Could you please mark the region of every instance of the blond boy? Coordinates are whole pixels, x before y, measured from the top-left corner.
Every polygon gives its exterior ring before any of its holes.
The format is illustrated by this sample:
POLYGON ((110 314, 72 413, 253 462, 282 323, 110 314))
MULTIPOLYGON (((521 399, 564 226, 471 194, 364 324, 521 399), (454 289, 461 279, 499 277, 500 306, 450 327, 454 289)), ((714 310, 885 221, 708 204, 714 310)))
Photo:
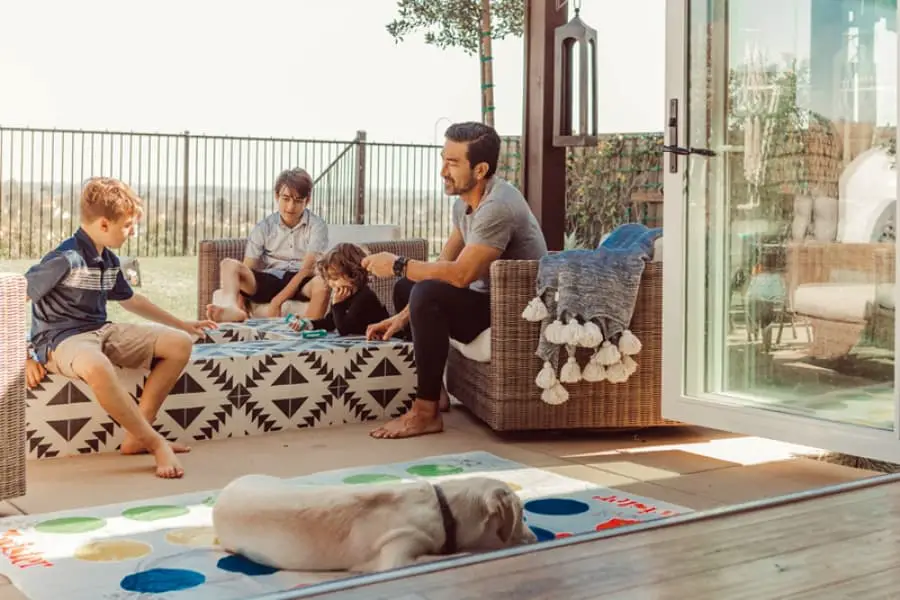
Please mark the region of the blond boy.
POLYGON ((141 199, 124 183, 112 178, 92 178, 83 188, 81 198, 81 227, 26 273, 28 297, 33 303, 31 342, 36 356, 28 359, 27 378, 30 387, 36 385, 47 371, 86 381, 103 409, 127 432, 119 451, 125 454, 151 453, 155 460, 157 477, 180 478, 184 469, 175 454, 190 451, 188 446, 168 443, 152 426, 160 407, 190 359, 193 334, 202 334, 203 329, 216 327, 211 321, 183 321, 157 306, 144 296, 134 292, 121 271, 118 258, 111 249, 119 249, 132 234, 143 212, 141 199), (149 368, 153 365, 137 406, 119 380, 114 367, 149 368), (107 321, 107 300, 118 301, 126 310, 162 325, 114 324, 107 321))

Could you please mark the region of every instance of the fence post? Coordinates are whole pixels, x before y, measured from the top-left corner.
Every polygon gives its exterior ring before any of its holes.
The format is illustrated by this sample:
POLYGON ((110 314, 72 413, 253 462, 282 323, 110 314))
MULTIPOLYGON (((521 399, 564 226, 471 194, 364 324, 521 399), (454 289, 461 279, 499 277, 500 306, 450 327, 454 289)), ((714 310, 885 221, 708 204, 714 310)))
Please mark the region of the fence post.
POLYGON ((182 233, 183 237, 182 244, 182 256, 187 256, 188 252, 189 226, 188 222, 189 216, 189 186, 190 182, 189 173, 190 159, 189 161, 190 138, 189 131, 184 131, 183 136, 184 157, 183 158, 183 197, 182 216, 183 220, 182 227, 182 233))
POLYGON ((365 224, 365 210, 366 164, 366 132, 361 130, 357 132, 355 141, 356 145, 356 168, 354 186, 354 193, 356 209, 356 224, 365 224))

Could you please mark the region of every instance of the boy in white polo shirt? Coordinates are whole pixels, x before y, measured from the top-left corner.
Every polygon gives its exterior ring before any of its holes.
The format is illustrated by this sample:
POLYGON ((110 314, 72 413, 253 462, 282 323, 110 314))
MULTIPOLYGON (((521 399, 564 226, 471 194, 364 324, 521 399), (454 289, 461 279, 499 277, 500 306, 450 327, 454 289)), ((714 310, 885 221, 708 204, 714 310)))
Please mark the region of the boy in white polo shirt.
POLYGON ((274 189, 278 211, 266 217, 255 226, 249 237, 243 262, 230 258, 223 259, 220 266, 221 289, 207 309, 208 318, 217 322, 238 322, 248 319, 249 303, 268 304, 266 317, 280 317, 282 305, 288 300, 308 302, 305 318, 318 319, 324 316, 327 310, 329 291, 324 281, 315 274, 314 267, 319 255, 328 248, 328 229, 322 218, 312 213, 308 208, 313 184, 311 176, 303 169, 295 168, 281 172, 276 180, 274 189))

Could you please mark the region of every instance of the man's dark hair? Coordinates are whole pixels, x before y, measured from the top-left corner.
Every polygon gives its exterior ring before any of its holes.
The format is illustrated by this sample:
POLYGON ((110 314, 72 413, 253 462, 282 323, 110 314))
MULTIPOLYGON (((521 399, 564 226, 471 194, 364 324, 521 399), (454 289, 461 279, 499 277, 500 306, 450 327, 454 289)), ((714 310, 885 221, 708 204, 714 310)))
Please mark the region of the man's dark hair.
POLYGON ((280 193, 282 187, 286 187, 300 199, 305 199, 309 198, 312 190, 313 184, 312 178, 307 171, 301 168, 294 168, 288 170, 282 171, 278 176, 275 182, 274 191, 276 195, 280 193))
POLYGON ((491 177, 496 171, 499 159, 501 141, 499 135, 493 127, 479 122, 464 122, 451 125, 445 132, 446 139, 455 142, 467 142, 467 158, 472 168, 483 162, 489 166, 485 177, 491 177))

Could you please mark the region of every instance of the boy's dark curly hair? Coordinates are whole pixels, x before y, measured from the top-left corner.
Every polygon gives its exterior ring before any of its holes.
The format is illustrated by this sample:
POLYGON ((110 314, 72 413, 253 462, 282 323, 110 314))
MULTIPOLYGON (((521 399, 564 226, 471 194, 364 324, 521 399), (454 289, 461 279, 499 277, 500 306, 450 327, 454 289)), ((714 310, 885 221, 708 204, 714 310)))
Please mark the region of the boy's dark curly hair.
POLYGON ((339 243, 325 253, 316 263, 316 270, 320 277, 327 281, 330 275, 342 275, 353 282, 358 289, 368 284, 368 273, 362 265, 362 259, 369 254, 364 248, 352 243, 339 243))

